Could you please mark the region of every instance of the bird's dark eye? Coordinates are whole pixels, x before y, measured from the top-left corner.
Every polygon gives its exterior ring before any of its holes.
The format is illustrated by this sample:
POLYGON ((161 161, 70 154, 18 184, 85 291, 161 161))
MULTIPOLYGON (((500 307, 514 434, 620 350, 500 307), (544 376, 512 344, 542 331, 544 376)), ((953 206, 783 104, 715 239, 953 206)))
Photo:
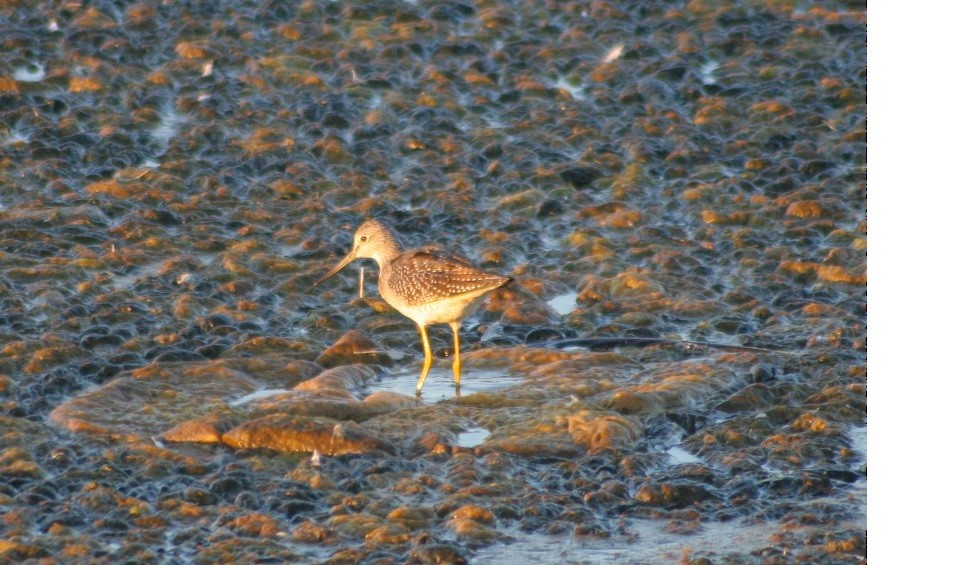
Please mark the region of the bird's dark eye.
POLYGON ((360 238, 360 242, 366 242, 368 238, 366 237, 368 236, 361 236, 360 238))

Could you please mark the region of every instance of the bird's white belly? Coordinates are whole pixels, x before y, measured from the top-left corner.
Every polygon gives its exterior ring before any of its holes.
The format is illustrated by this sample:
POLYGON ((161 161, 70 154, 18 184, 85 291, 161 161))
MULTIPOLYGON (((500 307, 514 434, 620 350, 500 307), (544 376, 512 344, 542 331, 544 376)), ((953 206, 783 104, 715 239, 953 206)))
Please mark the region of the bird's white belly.
POLYGON ((480 304, 480 299, 475 296, 465 296, 444 299, 414 306, 392 304, 400 313, 421 325, 425 326, 433 324, 446 323, 461 320, 476 311, 480 304))

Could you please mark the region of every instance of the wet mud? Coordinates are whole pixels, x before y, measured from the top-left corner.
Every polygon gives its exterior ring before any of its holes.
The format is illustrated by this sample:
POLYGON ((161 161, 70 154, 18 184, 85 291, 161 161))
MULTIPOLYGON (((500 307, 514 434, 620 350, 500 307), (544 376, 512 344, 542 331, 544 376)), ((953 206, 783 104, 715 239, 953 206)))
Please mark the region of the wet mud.
POLYGON ((589 562, 604 563, 861 563, 866 561, 866 5, 847 1, 533 2, 96 1, 0 3, 0 561, 179 562, 327 561, 337 563, 589 562), (352 266, 319 287, 313 284, 347 252, 355 226, 374 215, 393 226, 408 245, 440 244, 516 282, 493 293, 463 328, 463 389, 453 388, 449 328, 432 327, 435 363, 421 398, 413 395, 422 356, 416 327, 378 297, 375 268, 352 266))

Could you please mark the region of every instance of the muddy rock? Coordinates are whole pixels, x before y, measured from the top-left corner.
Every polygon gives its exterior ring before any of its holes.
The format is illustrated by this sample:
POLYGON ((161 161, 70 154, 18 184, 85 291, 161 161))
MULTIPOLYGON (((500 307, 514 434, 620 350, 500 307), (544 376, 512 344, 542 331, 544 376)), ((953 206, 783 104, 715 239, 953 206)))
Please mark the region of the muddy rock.
POLYGON ((224 433, 221 439, 225 444, 238 449, 259 448, 296 452, 307 451, 317 451, 326 455, 335 455, 353 453, 367 453, 371 451, 394 451, 392 446, 366 433, 361 427, 354 423, 279 414, 275 414, 246 422, 224 433))
POLYGON ((220 443, 223 432, 230 427, 221 421, 210 421, 206 419, 199 420, 190 420, 177 425, 171 429, 164 432, 161 437, 166 441, 175 442, 206 443, 211 444, 220 443))
POLYGON ((568 418, 568 431, 575 442, 591 450, 608 449, 630 449, 634 447, 642 432, 637 424, 621 416, 600 415, 596 416, 584 411, 568 418))
POLYGON ((293 390, 298 391, 305 391, 326 396, 343 394, 345 398, 353 398, 348 391, 360 389, 369 379, 375 376, 375 371, 365 365, 352 365, 338 366, 327 370, 312 378, 296 385, 293 390))

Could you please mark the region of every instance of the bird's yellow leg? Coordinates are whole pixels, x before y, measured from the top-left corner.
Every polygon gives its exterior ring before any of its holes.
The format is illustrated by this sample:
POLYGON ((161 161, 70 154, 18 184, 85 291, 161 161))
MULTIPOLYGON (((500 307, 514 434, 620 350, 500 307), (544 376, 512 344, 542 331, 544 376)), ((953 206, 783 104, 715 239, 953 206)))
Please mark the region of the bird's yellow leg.
POLYGON ((421 375, 418 381, 416 389, 417 395, 419 396, 426 379, 432 363, 432 354, 426 327, 417 325, 421 335, 424 352, 424 361, 421 375))
POLYGON ((453 335, 454 357, 453 366, 452 364, 456 389, 459 391, 461 379, 461 368, 460 345, 459 332, 460 326, 460 322, 451 322, 450 325, 453 335))

